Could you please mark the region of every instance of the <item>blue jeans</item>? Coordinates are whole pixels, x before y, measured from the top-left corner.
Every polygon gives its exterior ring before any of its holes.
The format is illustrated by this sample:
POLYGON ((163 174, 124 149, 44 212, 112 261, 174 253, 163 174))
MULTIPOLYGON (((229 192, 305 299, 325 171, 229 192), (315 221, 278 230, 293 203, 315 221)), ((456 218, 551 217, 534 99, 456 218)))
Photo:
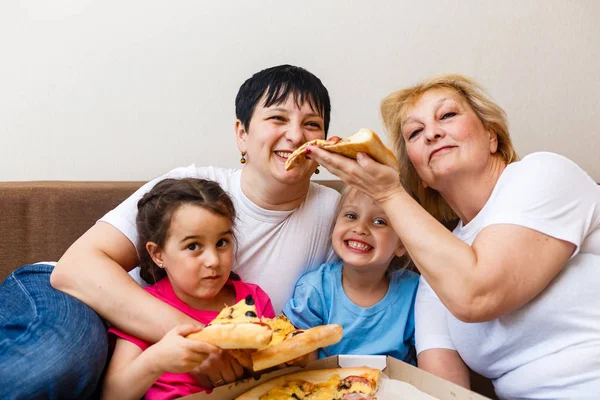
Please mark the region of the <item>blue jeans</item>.
POLYGON ((107 358, 108 348, 106 327, 103 321, 95 312, 80 301, 51 287, 49 279, 54 266, 40 264, 24 266, 13 272, 0 286, 0 399, 85 399, 93 394, 102 374, 107 358))

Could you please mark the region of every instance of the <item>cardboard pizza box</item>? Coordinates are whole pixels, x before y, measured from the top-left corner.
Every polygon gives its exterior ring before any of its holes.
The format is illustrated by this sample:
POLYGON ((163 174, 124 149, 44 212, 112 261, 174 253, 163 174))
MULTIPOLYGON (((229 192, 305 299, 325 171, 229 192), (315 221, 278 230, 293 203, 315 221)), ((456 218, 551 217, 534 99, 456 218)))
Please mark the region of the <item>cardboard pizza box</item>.
POLYGON ((377 356, 340 355, 322 359, 309 363, 305 368, 293 367, 277 370, 263 375, 258 379, 249 378, 229 385, 217 388, 209 395, 205 393, 200 393, 184 397, 185 400, 200 400, 204 399, 223 400, 231 400, 252 388, 270 379, 286 374, 308 369, 321 369, 366 366, 381 369, 388 379, 384 379, 377 394, 377 400, 386 400, 390 399, 401 400, 431 400, 435 399, 444 400, 484 400, 488 398, 459 386, 392 357, 377 356))

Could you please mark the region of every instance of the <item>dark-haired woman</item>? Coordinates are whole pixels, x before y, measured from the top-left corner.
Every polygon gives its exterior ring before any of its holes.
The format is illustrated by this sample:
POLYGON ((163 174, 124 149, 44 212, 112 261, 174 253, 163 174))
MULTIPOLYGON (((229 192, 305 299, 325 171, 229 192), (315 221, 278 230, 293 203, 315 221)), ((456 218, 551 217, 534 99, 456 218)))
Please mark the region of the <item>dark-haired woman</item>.
MULTIPOLYGON (((308 140, 325 138, 329 123, 330 103, 327 90, 316 76, 299 67, 283 65, 257 72, 241 86, 236 99, 236 120, 235 129, 243 169, 189 166, 177 169, 148 183, 99 221, 70 247, 55 267, 44 264, 24 267, 10 276, 0 289, 0 300, 9 299, 20 305, 19 314, 0 301, 0 320, 18 328, 0 329, 0 377, 7 385, 0 385, 0 397, 10 397, 19 392, 29 398, 41 395, 51 398, 84 398, 95 387, 103 369, 108 347, 102 318, 123 331, 152 343, 158 341, 175 326, 196 321, 150 295, 127 274, 139 263, 134 243, 138 242, 135 224, 138 200, 163 178, 202 178, 217 181, 232 198, 238 213, 239 247, 233 268, 243 279, 260 285, 270 295, 277 313, 291 295, 297 279, 304 273, 335 257, 328 243, 338 192, 309 182, 317 163, 308 163, 291 171, 285 171, 284 164, 290 153, 308 140), (9 341, 18 336, 19 342, 9 341)), ((216 348, 194 373, 203 387, 233 382, 241 376, 242 368, 230 357, 216 348)))

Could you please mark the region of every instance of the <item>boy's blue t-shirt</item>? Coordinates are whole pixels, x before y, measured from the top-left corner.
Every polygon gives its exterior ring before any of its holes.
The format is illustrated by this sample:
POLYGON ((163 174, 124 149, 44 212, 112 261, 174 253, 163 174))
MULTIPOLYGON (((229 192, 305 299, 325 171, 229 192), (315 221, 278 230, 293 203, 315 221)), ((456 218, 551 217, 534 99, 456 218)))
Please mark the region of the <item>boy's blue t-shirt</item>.
POLYGON ((341 354, 388 355, 415 364, 412 348, 415 340, 414 305, 419 279, 418 274, 407 270, 395 271, 392 276, 387 294, 380 302, 368 308, 359 307, 347 297, 342 286, 342 261, 336 263, 324 264, 317 270, 308 273, 301 277, 295 287, 293 296, 282 309, 284 313, 296 327, 305 329, 324 324, 340 324, 343 328, 343 338, 339 343, 319 350, 319 358, 341 354))

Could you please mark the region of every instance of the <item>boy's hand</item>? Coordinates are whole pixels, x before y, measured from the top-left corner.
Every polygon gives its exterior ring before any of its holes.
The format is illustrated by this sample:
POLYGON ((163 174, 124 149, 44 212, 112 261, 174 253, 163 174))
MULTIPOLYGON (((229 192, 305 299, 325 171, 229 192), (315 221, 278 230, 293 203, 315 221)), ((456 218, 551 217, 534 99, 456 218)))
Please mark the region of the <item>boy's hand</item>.
POLYGON ((156 368, 163 372, 180 373, 185 373, 189 372, 199 365, 212 354, 220 353, 222 350, 215 346, 199 341, 187 339, 184 337, 191 333, 201 330, 203 326, 186 324, 175 327, 170 331, 158 342, 147 349, 152 353, 156 368))

